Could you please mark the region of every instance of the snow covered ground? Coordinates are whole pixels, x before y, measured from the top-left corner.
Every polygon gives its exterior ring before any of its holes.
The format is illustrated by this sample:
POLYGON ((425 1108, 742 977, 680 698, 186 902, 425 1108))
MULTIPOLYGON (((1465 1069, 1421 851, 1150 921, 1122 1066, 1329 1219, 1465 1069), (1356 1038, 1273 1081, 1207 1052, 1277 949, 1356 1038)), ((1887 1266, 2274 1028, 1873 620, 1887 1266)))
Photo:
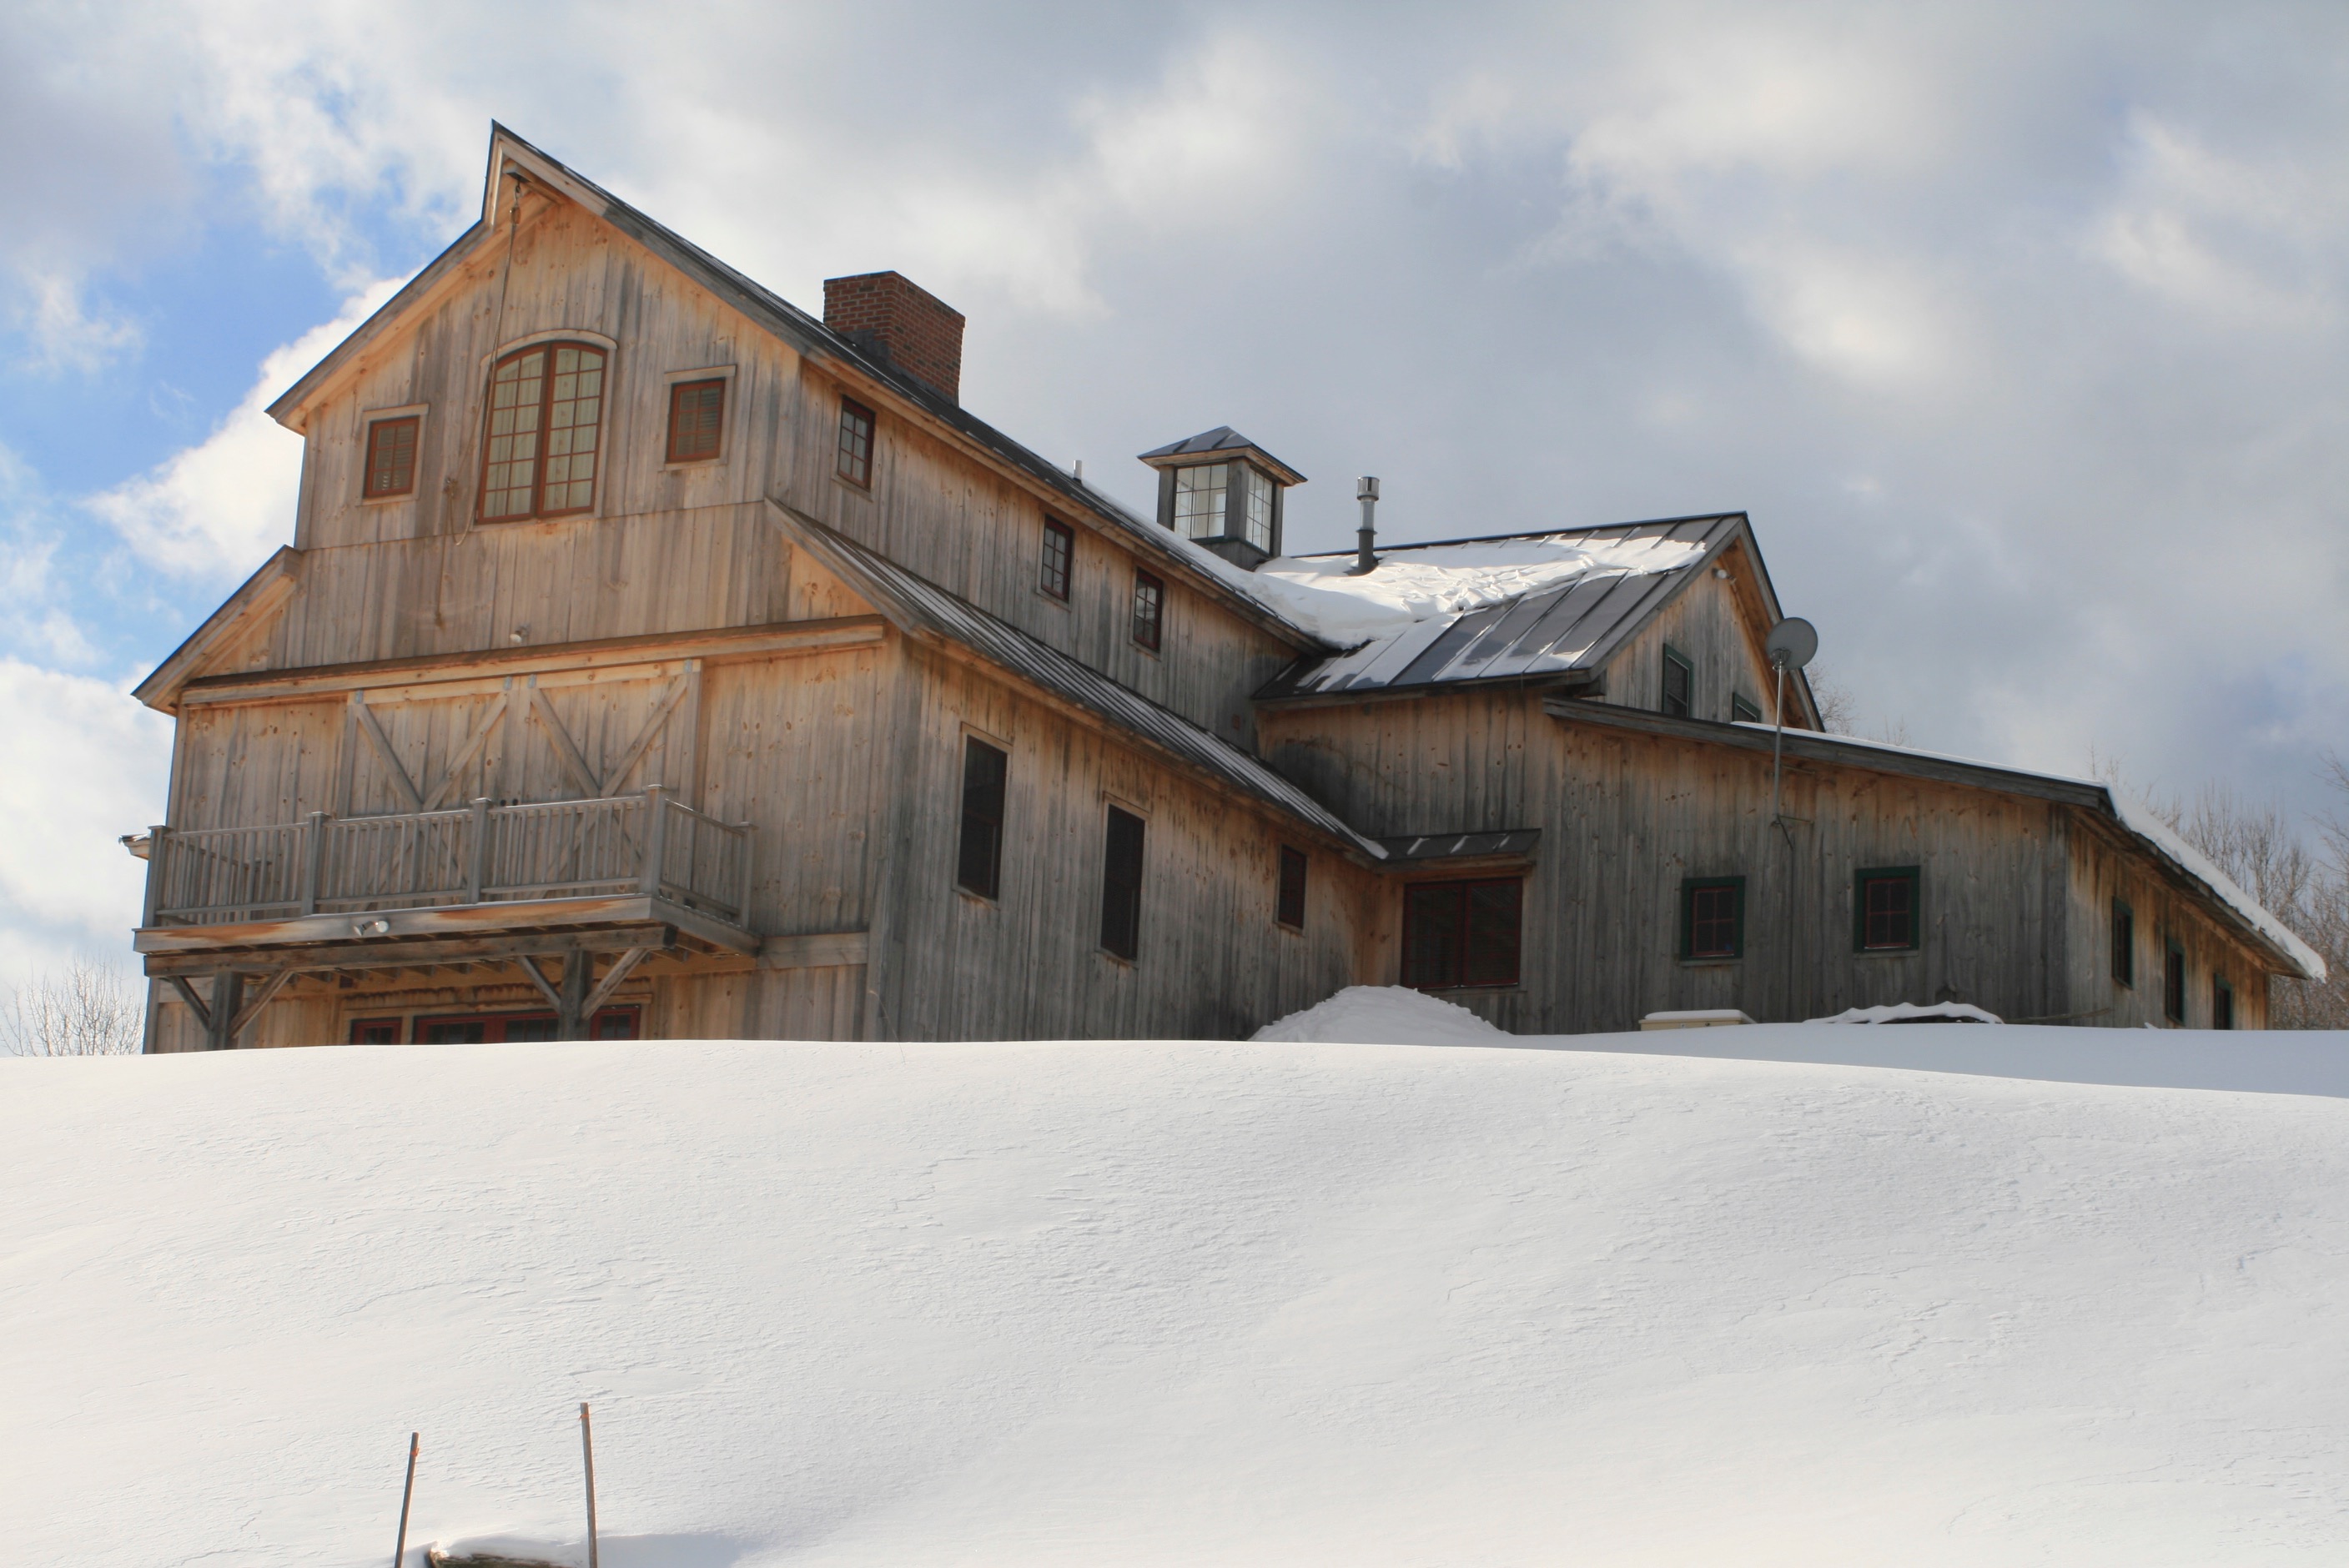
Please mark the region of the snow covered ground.
POLYGON ((712 1043, 351 1048, 126 1060, 0 1061, 0 1537, 20 1563, 380 1565, 389 1554, 408 1431, 424 1434, 411 1545, 498 1537, 548 1557, 580 1559, 576 1401, 594 1400, 606 1564, 1739 1563, 2338 1563, 2349 1545, 2349 1083, 2314 1064, 2349 1040, 1949 1026, 1815 1027, 1584 1037, 1570 1049, 1272 1042, 879 1047, 712 1043), (2139 1058, 2158 1078, 2195 1053, 2279 1093, 2127 1087, 1637 1052, 1916 1053, 2009 1052, 2016 1061, 2068 1041, 2139 1058))

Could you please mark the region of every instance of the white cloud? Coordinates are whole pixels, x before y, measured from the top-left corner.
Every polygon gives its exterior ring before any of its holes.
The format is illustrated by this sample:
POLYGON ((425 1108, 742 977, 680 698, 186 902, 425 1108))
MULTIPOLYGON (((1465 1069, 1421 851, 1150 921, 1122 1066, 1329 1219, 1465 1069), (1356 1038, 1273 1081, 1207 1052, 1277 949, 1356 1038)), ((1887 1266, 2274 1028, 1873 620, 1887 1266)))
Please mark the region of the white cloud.
POLYGON ((347 301, 342 315, 269 355, 250 393, 204 441, 173 455, 149 473, 88 499, 88 508, 116 528, 142 556, 162 570, 208 577, 251 571, 278 544, 290 542, 298 494, 302 444, 299 437, 279 426, 264 412, 268 404, 346 336, 400 285, 398 279, 372 282, 347 301))
POLYGON ((16 322, 30 346, 29 365, 36 370, 92 372, 137 350, 144 335, 135 321, 90 306, 78 280, 62 270, 27 271, 20 272, 16 322))
POLYGON ((141 912, 144 864, 129 856, 118 841, 159 820, 163 807, 170 757, 170 724, 110 683, 0 657, 0 715, 5 715, 11 743, 0 750, 0 814, 11 826, 0 838, 0 973, 27 973, 71 951, 119 954, 141 912))

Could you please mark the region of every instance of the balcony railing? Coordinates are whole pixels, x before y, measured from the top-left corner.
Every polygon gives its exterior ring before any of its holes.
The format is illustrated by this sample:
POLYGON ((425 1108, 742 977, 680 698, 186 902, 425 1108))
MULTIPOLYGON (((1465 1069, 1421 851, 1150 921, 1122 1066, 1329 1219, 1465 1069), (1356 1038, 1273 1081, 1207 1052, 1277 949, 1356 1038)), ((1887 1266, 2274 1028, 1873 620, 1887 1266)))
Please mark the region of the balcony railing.
POLYGON ((242 923, 319 914, 638 893, 666 899, 746 929, 753 829, 701 814, 655 788, 632 796, 509 806, 478 799, 467 809, 347 819, 315 812, 304 822, 260 827, 157 830, 150 849, 149 926, 242 923))

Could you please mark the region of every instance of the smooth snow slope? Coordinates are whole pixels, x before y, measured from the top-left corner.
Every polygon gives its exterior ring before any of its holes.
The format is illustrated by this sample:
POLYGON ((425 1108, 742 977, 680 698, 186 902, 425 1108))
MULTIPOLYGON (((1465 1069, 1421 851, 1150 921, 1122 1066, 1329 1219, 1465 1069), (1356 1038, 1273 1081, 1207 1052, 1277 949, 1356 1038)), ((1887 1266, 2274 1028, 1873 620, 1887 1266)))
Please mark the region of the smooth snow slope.
POLYGON ((577 1399, 595 1401, 605 1564, 1740 1563, 2338 1563, 2349 1542, 2349 1102, 2330 1099, 2051 1084, 1861 1068, 1508 1048, 1179 1044, 874 1047, 683 1044, 316 1049, 101 1061, 0 1061, 0 1536, 18 1563, 379 1565, 388 1557, 407 1432, 424 1432, 413 1542, 498 1535, 577 1546, 577 1399))

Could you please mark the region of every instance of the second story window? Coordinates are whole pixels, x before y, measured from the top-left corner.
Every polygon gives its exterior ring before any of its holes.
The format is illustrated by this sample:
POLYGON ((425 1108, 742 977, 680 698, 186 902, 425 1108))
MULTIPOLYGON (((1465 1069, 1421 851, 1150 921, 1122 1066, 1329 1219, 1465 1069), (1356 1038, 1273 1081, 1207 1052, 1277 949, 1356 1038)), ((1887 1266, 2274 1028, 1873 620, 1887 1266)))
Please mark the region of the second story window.
POLYGON ((875 418, 872 410, 843 397, 841 406, 836 470, 839 477, 861 488, 870 488, 875 418))
POLYGON ((1174 531, 1187 538, 1216 538, 1225 536, 1229 465, 1220 463, 1179 469, 1174 473, 1174 531))
POLYGON ((677 384, 671 387, 667 462, 678 463, 713 459, 720 456, 721 434, 727 383, 723 377, 677 384))
POLYGON ((1071 593, 1074 538, 1073 530, 1068 525, 1048 518, 1043 528, 1039 586, 1041 592, 1057 600, 1067 601, 1071 593))
POLYGON ((489 521, 558 516, 585 511, 593 508, 597 466, 599 424, 606 360, 604 350, 585 345, 561 343, 534 346, 502 358, 493 373, 487 438, 481 516, 489 521))
POLYGON ((1689 717, 1693 714, 1693 670, 1692 662, 1668 645, 1662 651, 1662 667, 1661 711, 1671 717, 1689 717))
POLYGON ((1747 697, 1742 693, 1733 693, 1731 701, 1731 717, 1733 722, 1759 723, 1763 720, 1762 711, 1756 703, 1747 697))
POLYGON ((368 426, 362 497, 369 500, 406 495, 414 490, 416 450, 420 420, 419 416, 378 419, 368 426))
POLYGON ((1134 642, 1146 649, 1156 651, 1162 647, 1164 591, 1162 580, 1146 572, 1137 572, 1134 583, 1132 624, 1132 634, 1134 642))

